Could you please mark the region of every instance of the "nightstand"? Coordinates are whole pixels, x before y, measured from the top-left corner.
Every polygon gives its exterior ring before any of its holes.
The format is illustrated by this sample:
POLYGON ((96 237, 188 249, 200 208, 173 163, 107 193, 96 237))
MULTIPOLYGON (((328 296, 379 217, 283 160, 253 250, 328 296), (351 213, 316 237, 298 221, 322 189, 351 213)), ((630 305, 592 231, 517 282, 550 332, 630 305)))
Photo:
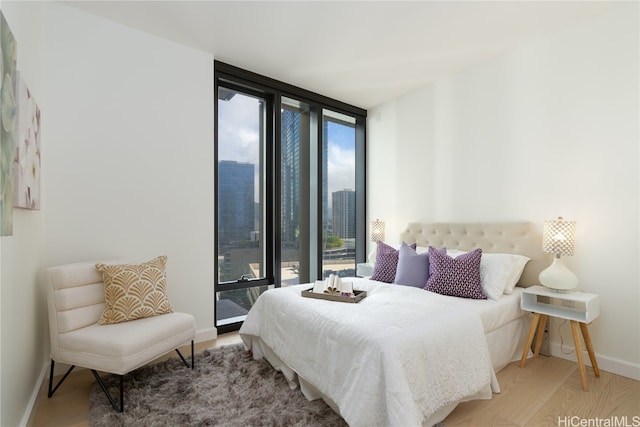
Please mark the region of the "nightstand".
POLYGON ((374 263, 359 263, 357 264, 356 275, 359 277, 368 277, 372 276, 374 268, 374 263))
POLYGON ((565 319, 570 321, 575 347, 576 355, 580 369, 583 390, 588 391, 588 386, 586 375, 586 370, 584 362, 578 329, 580 329, 596 377, 600 376, 599 369, 588 330, 587 324, 599 316, 599 295, 580 292, 561 293, 553 291, 543 286, 533 286, 525 289, 522 294, 520 309, 534 313, 526 344, 523 349, 522 357, 520 363, 521 369, 525 365, 527 356, 537 329, 538 333, 535 346, 534 357, 538 357, 547 320, 549 316, 565 319))

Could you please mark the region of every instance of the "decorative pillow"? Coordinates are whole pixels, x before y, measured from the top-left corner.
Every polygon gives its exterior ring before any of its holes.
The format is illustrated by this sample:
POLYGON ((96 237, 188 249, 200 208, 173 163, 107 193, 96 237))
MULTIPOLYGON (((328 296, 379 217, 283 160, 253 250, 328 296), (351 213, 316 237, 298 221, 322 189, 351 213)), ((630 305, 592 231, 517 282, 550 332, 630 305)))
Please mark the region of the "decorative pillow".
POLYGON ((419 254, 405 243, 403 242, 398 251, 398 260, 395 278, 393 281, 394 284, 404 285, 418 287, 423 287, 426 283, 428 277, 429 265, 428 253, 419 254))
POLYGON ((480 265, 482 252, 480 248, 454 258, 442 253, 435 248, 429 247, 429 260, 431 268, 431 275, 428 280, 424 289, 430 291, 446 295, 466 298, 479 299, 486 299, 487 295, 483 292, 480 280, 480 265))
MULTIPOLYGON (((399 251, 391 246, 381 241, 377 242, 376 259, 373 272, 370 280, 374 280, 388 283, 392 283, 396 275, 399 253, 399 251)), ((413 244, 409 246, 414 250, 417 245, 413 244)))
MULTIPOLYGON (((485 293, 490 299, 497 300, 504 294, 508 294, 512 292, 518 281, 521 275, 525 265, 530 259, 525 256, 517 254, 499 253, 483 253, 480 266, 480 273, 481 285, 485 293)), ((456 250, 451 250, 446 253, 454 258, 468 252, 456 250)))
POLYGON ((106 308, 98 324, 103 325, 112 324, 174 312, 166 296, 166 276, 165 271, 167 256, 160 256, 148 262, 135 265, 129 265, 125 264, 117 265, 96 264, 96 270, 102 273, 105 287, 105 300, 106 308))
MULTIPOLYGON (((393 283, 396 284, 423 288, 430 275, 430 270, 428 252, 418 252, 418 249, 413 250, 410 246, 403 242, 399 249, 396 275, 393 283)), ((446 249, 442 248, 440 253, 446 253, 446 249)))
POLYGON ((481 263, 480 270, 482 287, 489 298, 496 300, 500 298, 508 289, 510 294, 519 279, 525 264, 530 260, 527 257, 515 254, 491 253, 483 253, 481 263))

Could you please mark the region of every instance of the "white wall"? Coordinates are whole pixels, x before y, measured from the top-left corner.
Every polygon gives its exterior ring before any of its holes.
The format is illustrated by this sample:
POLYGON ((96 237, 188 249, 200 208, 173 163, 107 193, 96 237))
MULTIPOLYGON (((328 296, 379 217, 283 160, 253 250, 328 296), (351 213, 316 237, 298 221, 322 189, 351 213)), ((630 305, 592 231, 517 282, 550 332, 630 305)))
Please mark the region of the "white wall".
POLYGON ((43 199, 46 211, 46 264, 51 265, 104 258, 147 260, 162 254, 168 255, 168 293, 174 309, 193 313, 200 331, 214 327, 213 311, 214 293, 213 241, 214 166, 213 147, 213 56, 161 39, 65 6, 50 5, 46 22, 46 89, 42 115, 47 114, 46 192, 43 199))
POLYGON ((18 63, 37 99, 42 112, 42 210, 38 212, 16 210, 13 237, 2 238, 2 390, 1 425, 17 425, 24 422, 48 364, 48 325, 41 273, 45 267, 65 263, 107 258, 146 260, 162 254, 168 255, 168 293, 174 309, 195 315, 200 339, 215 338, 213 310, 214 299, 213 234, 214 173, 213 138, 213 55, 152 36, 55 2, 32 3, 3 1, 2 6, 18 41, 18 63), (38 20, 30 14, 31 9, 38 9, 38 20))
MULTIPOLYGON (((533 221, 540 229, 543 221, 561 215, 578 223, 577 252, 565 261, 580 279, 579 289, 601 295, 601 316, 589 327, 601 368, 640 379, 640 277, 638 268, 639 250, 639 42, 638 3, 625 3, 608 13, 553 36, 531 43, 503 56, 369 110, 368 131, 368 219, 386 219, 388 236, 397 236, 408 221, 533 221)), ((552 322, 552 351, 563 358, 558 333, 559 322, 552 322)), ((572 335, 568 326, 560 328, 566 351, 572 335)))
MULTIPOLYGON (((2 350, 0 365, 0 425, 13 426, 24 422, 25 408, 35 401, 47 347, 43 339, 46 328, 46 307, 40 277, 44 245, 44 210, 36 211, 15 208, 14 213, 14 226, 13 235, 0 238, 2 249, 0 266, 0 346, 2 350)), ((41 33, 43 14, 42 6, 34 2, 18 5, 14 2, 2 1, 2 10, 16 40, 18 49, 17 67, 38 104, 42 100, 44 83, 42 72, 42 42, 41 33)))

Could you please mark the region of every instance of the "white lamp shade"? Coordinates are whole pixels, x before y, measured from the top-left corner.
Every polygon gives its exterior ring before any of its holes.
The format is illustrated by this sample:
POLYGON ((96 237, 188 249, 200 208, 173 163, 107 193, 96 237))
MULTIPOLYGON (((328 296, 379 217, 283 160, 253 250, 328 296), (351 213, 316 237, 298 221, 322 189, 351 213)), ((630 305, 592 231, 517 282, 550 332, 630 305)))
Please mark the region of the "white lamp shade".
POLYGON ((376 247, 369 253, 368 258, 368 262, 375 262, 376 253, 377 249, 377 242, 384 241, 385 237, 385 222, 378 219, 375 220, 370 223, 370 240, 376 243, 376 247))
POLYGON ((374 242, 384 241, 385 237, 385 222, 377 219, 371 222, 371 241, 374 242))
POLYGON ((576 233, 576 221, 564 221, 561 216, 556 220, 545 221, 543 228, 543 251, 561 255, 574 255, 576 233))

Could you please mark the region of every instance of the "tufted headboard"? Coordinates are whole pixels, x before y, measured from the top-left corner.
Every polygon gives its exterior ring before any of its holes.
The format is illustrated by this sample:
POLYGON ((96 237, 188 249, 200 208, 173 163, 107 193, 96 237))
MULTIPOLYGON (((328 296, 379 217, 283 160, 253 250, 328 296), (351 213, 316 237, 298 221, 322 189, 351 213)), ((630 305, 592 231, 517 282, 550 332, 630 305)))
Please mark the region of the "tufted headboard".
POLYGON ((436 247, 443 247, 468 251, 473 249, 480 248, 485 252, 492 253, 511 253, 525 255, 531 259, 526 265, 518 285, 524 287, 540 284, 538 274, 550 264, 549 255, 542 252, 541 237, 531 222, 515 222, 511 223, 410 223, 400 235, 401 241, 411 244, 415 243, 419 246, 426 247, 430 245, 436 247))

